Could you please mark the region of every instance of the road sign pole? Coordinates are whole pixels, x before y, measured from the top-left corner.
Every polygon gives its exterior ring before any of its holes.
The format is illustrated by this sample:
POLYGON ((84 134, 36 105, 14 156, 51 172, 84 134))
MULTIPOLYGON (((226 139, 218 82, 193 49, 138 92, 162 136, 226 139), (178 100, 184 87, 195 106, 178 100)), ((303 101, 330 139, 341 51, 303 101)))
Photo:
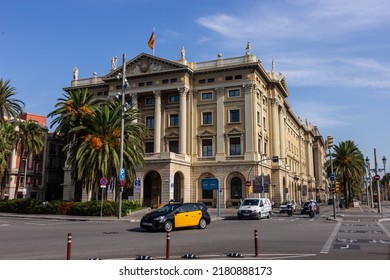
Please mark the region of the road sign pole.
POLYGON ((330 180, 331 188, 332 192, 333 204, 333 218, 336 219, 336 199, 334 189, 334 181, 333 166, 331 152, 330 148, 329 150, 329 157, 331 169, 331 175, 333 176, 333 180, 330 180))

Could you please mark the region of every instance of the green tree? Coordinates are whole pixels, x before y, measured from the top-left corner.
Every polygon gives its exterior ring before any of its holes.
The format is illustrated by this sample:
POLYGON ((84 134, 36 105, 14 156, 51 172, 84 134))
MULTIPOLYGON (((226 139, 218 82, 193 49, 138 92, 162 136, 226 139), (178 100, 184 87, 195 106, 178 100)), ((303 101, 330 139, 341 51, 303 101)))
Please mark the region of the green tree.
POLYGON ((27 159, 29 155, 33 154, 37 154, 43 150, 44 144, 44 136, 45 130, 40 125, 33 121, 29 120, 25 121, 18 121, 16 130, 17 132, 16 145, 17 143, 17 150, 20 156, 20 160, 18 174, 16 183, 15 194, 15 198, 16 198, 22 170, 21 169, 23 160, 26 160, 25 168, 24 173, 25 175, 24 180, 24 184, 26 184, 27 159))
MULTIPOLYGON (((49 113, 47 116, 53 118, 50 125, 51 128, 55 127, 55 133, 66 136, 68 145, 64 145, 64 150, 67 154, 67 160, 66 165, 69 167, 68 159, 71 152, 70 149, 77 152, 78 140, 81 132, 73 131, 74 128, 82 125, 84 117, 87 115, 93 114, 94 108, 97 102, 93 99, 93 95, 88 94, 88 89, 78 89, 76 90, 72 90, 63 94, 63 97, 58 99, 55 105, 55 110, 49 113)), ((80 185, 80 182, 75 181, 75 185, 80 185)))
POLYGON ((88 93, 87 89, 79 89, 77 90, 73 90, 65 93, 61 99, 60 97, 55 105, 56 109, 48 114, 48 117, 53 118, 53 119, 50 125, 51 128, 56 126, 55 131, 56 133, 68 136, 68 142, 73 141, 77 138, 76 132, 72 133, 71 130, 81 125, 84 117, 87 115, 93 114, 94 107, 97 102, 93 100, 93 96, 88 93))
POLYGON ((10 86, 10 80, 4 81, 0 78, 0 120, 3 122, 10 119, 15 119, 23 112, 24 102, 21 101, 17 99, 12 98, 16 94, 15 88, 10 86))
POLYGON ((341 180, 343 187, 345 200, 352 203, 354 196, 356 192, 356 188, 361 187, 356 185, 356 182, 360 182, 362 177, 365 173, 365 163, 363 155, 354 142, 355 141, 348 140, 339 143, 339 144, 334 146, 334 151, 332 154, 334 171, 341 180))
MULTIPOLYGON (((120 167, 120 142, 121 122, 122 106, 120 101, 108 101, 95 108, 94 114, 86 115, 81 126, 73 128, 74 132, 80 133, 81 137, 78 146, 70 153, 69 162, 71 166, 72 176, 78 180, 82 181, 86 188, 88 196, 88 200, 92 199, 93 194, 97 195, 99 186, 98 182, 101 177, 111 178, 112 177, 118 178, 120 167)), ((133 106, 124 112, 124 134, 123 165, 126 170, 126 181, 133 181, 135 177, 135 166, 144 164, 144 138, 147 132, 145 125, 136 121, 139 115, 138 111, 133 106)))
POLYGON ((8 122, 0 122, 0 174, 1 182, 0 197, 4 199, 5 179, 7 164, 8 160, 14 148, 14 145, 16 138, 15 126, 12 123, 8 122))

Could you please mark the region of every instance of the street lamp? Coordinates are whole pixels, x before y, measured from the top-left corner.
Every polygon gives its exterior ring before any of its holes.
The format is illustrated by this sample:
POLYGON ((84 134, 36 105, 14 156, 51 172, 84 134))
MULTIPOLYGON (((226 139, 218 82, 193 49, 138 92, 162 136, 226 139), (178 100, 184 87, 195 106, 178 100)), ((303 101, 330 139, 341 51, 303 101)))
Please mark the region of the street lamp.
MULTIPOLYGON (((377 203, 378 211, 376 212, 381 213, 382 211, 381 203, 381 199, 380 182, 379 181, 380 177, 378 173, 379 172, 380 172, 384 169, 379 169, 378 166, 376 152, 376 148, 374 148, 374 158, 375 168, 371 170, 374 172, 375 172, 375 179, 377 187, 377 203)), ((368 156, 366 159, 366 163, 368 160, 368 156)), ((369 172, 371 171, 369 168, 369 172)), ((385 161, 386 163, 386 158, 385 161)), ((371 172, 370 175, 371 177, 371 172)))
MULTIPOLYGON (((384 197, 387 202, 388 195, 387 197, 387 192, 386 183, 387 182, 383 181, 383 187, 384 197)), ((386 174, 386 167, 385 169, 387 159, 384 155, 382 159, 383 165, 384 177, 386 174)))
POLYGON ((366 165, 368 174, 368 178, 370 191, 370 207, 373 208, 373 198, 372 181, 370 165, 370 161, 368 157, 368 155, 365 160, 366 161, 366 165))
POLYGON ((121 219, 122 205, 122 197, 123 189, 124 185, 125 171, 123 167, 123 161, 124 139, 124 121, 126 108, 125 107, 125 91, 128 84, 125 76, 126 70, 126 58, 125 54, 123 54, 122 65, 122 77, 121 98, 121 120, 120 141, 120 173, 119 171, 120 176, 119 180, 120 184, 119 193, 118 219, 121 219))

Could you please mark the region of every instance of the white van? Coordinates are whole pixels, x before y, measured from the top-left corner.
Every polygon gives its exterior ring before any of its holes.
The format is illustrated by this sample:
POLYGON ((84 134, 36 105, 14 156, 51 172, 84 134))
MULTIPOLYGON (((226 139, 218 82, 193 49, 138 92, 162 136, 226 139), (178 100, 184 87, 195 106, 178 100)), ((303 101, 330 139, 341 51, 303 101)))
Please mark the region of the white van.
POLYGON ((272 211, 272 206, 270 200, 266 198, 247 198, 243 200, 242 204, 241 204, 237 213, 238 219, 247 218, 255 218, 260 219, 265 217, 270 218, 272 211))

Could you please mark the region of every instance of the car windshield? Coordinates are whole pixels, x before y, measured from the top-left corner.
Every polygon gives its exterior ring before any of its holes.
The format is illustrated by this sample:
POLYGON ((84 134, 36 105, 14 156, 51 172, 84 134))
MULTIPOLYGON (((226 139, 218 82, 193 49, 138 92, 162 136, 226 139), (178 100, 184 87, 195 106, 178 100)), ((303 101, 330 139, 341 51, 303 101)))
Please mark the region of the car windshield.
POLYGON ((259 200, 257 199, 247 199, 245 200, 244 200, 242 205, 246 206, 249 205, 257 205, 259 204, 259 200))
POLYGON ((169 204, 167 205, 166 205, 162 207, 157 209, 155 212, 160 213, 168 213, 174 210, 180 206, 181 205, 175 204, 169 204))

